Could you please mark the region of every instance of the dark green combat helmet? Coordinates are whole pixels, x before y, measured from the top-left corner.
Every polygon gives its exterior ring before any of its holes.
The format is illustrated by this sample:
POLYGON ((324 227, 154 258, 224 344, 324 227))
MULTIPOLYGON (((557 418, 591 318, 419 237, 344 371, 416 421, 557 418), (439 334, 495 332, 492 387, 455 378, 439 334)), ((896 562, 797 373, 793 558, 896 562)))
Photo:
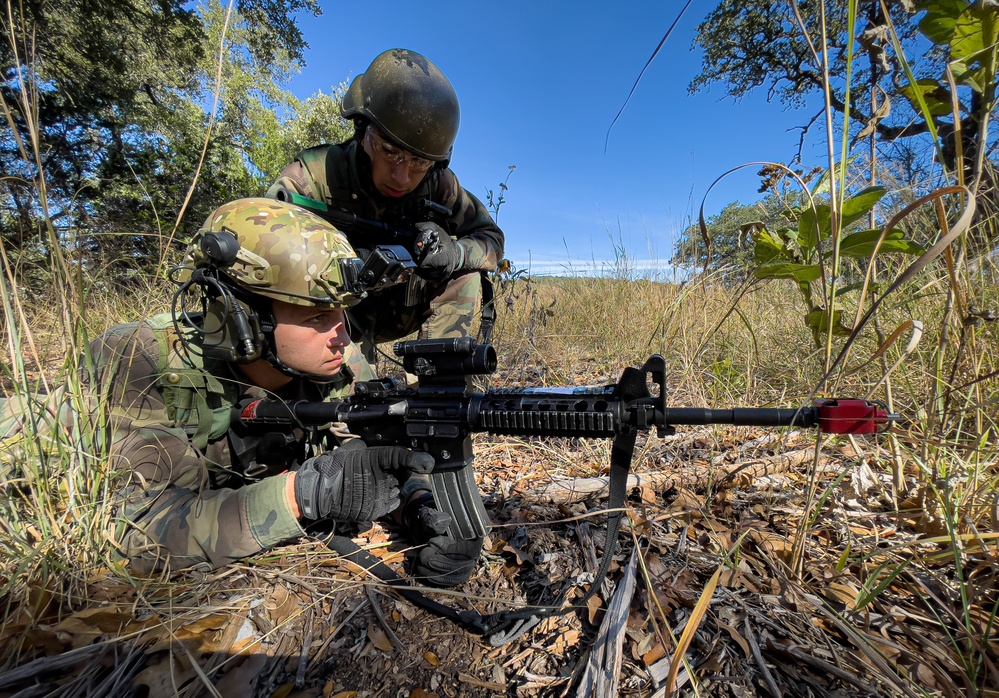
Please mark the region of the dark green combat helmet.
POLYGON ((450 82, 435 64, 419 53, 402 49, 392 49, 377 56, 366 71, 354 79, 343 98, 342 116, 350 119, 365 118, 394 143, 418 156, 440 162, 449 162, 459 126, 460 112, 457 96, 450 82))
POLYGON ((297 305, 343 308, 356 304, 366 294, 356 281, 360 260, 344 235, 329 223, 304 208, 269 198, 246 198, 227 203, 210 214, 189 245, 182 265, 171 271, 171 278, 181 287, 173 299, 174 323, 180 336, 200 335, 199 350, 205 357, 229 362, 248 363, 263 358, 291 376, 303 375, 286 368, 274 355, 272 336, 275 326, 270 301, 278 300, 297 305))

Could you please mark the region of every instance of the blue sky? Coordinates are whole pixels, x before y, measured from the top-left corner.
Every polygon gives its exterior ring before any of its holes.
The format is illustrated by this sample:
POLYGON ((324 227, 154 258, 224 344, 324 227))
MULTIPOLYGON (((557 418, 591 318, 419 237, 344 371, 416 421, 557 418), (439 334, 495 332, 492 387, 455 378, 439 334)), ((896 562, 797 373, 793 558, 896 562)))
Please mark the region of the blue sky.
MULTIPOLYGON (((649 70, 604 145, 609 128, 650 56, 684 3, 628 1, 622 3, 512 0, 502 3, 442 0, 430 3, 371 0, 363 5, 329 5, 322 17, 299 20, 308 43, 307 66, 291 81, 291 90, 302 99, 361 74, 377 54, 392 47, 418 50, 437 64, 453 83, 461 103, 461 125, 451 165, 465 188, 483 200, 507 177, 509 165, 516 166, 498 219, 507 236, 507 258, 536 274, 573 270, 600 271, 622 247, 633 265, 666 268, 677 234, 693 221, 711 183, 728 170, 751 161, 790 161, 800 137, 794 127, 808 122, 815 111, 786 112, 779 104, 768 105, 762 93, 735 104, 719 87, 688 97, 687 86, 700 70, 700 54, 691 48, 696 27, 716 3, 694 2, 649 70)), ((756 201, 755 168, 749 168, 715 186, 708 197, 705 212, 712 216, 730 201, 756 201)), ((811 165, 822 153, 809 143, 805 161, 811 165)))

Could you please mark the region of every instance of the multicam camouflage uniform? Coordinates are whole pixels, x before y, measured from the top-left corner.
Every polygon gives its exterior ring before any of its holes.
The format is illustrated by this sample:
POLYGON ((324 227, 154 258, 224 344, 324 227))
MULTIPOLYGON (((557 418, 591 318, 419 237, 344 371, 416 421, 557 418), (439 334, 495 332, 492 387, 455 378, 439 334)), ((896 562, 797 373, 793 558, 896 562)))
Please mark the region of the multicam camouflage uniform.
MULTIPOLYGON (((436 168, 428 172, 414 192, 397 200, 378 195, 371 182, 370 163, 359 142, 353 140, 343 144, 318 146, 301 152, 266 193, 274 199, 281 189, 327 203, 365 218, 411 227, 416 222, 431 220, 457 239, 465 251, 465 265, 444 283, 436 284, 414 277, 408 286, 393 287, 374 294, 350 310, 353 340, 370 339, 377 343, 401 338, 418 330, 421 338, 471 336, 481 293, 481 271, 493 271, 503 257, 505 237, 482 203, 462 187, 453 171, 448 168, 436 168), (429 200, 451 212, 449 216, 436 218, 417 208, 420 200, 429 200)), ((354 247, 364 247, 363 233, 348 233, 354 247)), ((351 356, 351 368, 358 366, 351 356)))
MULTIPOLYGON (((205 338, 186 326, 178 332, 169 314, 113 328, 91 346, 95 369, 88 381, 110 416, 112 466, 121 477, 118 542, 136 573, 146 574, 166 568, 174 571, 187 567, 214 568, 251 555, 304 534, 285 494, 289 469, 322 448, 323 437, 297 429, 247 434, 230 422, 231 408, 245 398, 264 396, 261 389, 252 385, 233 362, 205 357, 205 338)), ((342 235, 314 216, 266 199, 248 199, 225 205, 206 221, 202 232, 239 232, 240 256, 227 273, 233 285, 259 295, 302 305, 341 306, 351 301, 340 292, 339 259, 355 256, 342 235)), ((322 385, 306 379, 294 379, 271 397, 289 400, 316 400, 343 395, 349 388, 344 382, 322 385)), ((212 334, 213 351, 232 349, 234 345, 227 329, 212 334)), ((196 244, 186 261, 200 266, 196 244)))
MULTIPOLYGON (((300 462, 319 447, 315 437, 298 430, 255 435, 238 434, 229 424, 229 411, 242 399, 263 396, 263 391, 248 383, 231 363, 209 362, 201 369, 198 358, 185 352, 174 331, 169 314, 112 329, 91 345, 96 367, 94 385, 99 385, 110 415, 114 434, 111 447, 112 467, 122 474, 120 524, 116 538, 136 574, 147 574, 167 566, 174 570, 192 566, 215 568, 305 534, 292 512, 285 491, 288 468, 300 462)), ((294 380, 275 396, 289 400, 321 400, 327 391, 308 380, 294 380)))

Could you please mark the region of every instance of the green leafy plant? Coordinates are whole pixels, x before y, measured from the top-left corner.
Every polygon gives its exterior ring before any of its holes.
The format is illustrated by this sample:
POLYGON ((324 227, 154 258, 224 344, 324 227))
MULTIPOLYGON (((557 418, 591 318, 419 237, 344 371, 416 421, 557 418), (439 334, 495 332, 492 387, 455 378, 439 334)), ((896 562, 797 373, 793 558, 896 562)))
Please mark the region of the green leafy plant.
POLYGON ((955 102, 961 112, 990 112, 995 101, 997 70, 999 66, 999 8, 985 3, 969 3, 964 0, 935 0, 926 6, 927 13, 918 26, 921 33, 935 45, 946 49, 950 56, 944 74, 936 78, 926 78, 910 81, 901 91, 915 109, 936 117, 953 115, 955 102), (955 88, 971 88, 972 98, 970 108, 956 99, 955 88))
MULTIPOLYGON (((905 237, 901 231, 891 231, 881 240, 884 229, 868 229, 846 233, 849 227, 867 218, 886 193, 884 188, 875 186, 863 189, 844 201, 835 225, 831 206, 826 202, 819 201, 790 212, 797 226, 770 231, 759 223, 752 223, 754 276, 759 279, 789 279, 796 285, 807 305, 806 323, 812 331, 816 346, 820 346, 830 327, 834 335, 849 335, 852 329, 842 323, 843 309, 835 304, 830 308, 818 298, 814 282, 821 281, 825 285, 820 296, 824 298, 832 296, 835 276, 825 268, 834 255, 834 243, 838 237, 840 256, 857 259, 870 258, 877 251, 919 255, 924 251, 922 246, 905 237)), ((812 193, 814 198, 819 195, 827 178, 823 178, 812 193)), ((841 295, 860 286, 846 286, 838 290, 841 295)))

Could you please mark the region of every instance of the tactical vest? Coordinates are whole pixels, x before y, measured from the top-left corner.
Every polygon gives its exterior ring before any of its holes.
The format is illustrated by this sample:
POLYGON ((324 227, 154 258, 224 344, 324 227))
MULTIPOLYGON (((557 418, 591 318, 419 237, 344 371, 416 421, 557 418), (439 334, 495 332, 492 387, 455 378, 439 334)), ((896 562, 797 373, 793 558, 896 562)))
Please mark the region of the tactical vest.
MULTIPOLYGON (((237 429, 230 431, 232 410, 239 402, 243 391, 241 385, 233 380, 221 380, 204 366, 204 358, 195 352, 186 351, 169 313, 145 321, 155 334, 160 351, 157 386, 161 391, 168 415, 174 426, 184 428, 192 444, 202 451, 211 442, 228 434, 233 464, 245 478, 255 479, 286 470, 308 455, 313 455, 323 442, 326 430, 320 428, 306 435, 301 429, 274 427, 266 431, 237 429)), ((350 391, 350 380, 332 385, 325 399, 345 397, 350 391)))
POLYGON ((364 191, 370 191, 371 185, 362 186, 361 176, 352 161, 359 156, 360 144, 350 141, 347 145, 322 145, 303 150, 295 158, 304 167, 314 198, 338 208, 394 224, 404 223, 408 225, 428 219, 447 229, 447 223, 443 218, 421 206, 417 202, 430 201, 440 206, 444 203, 434 198, 433 193, 438 190, 440 171, 436 168, 429 171, 416 190, 421 195, 400 199, 381 206, 364 191), (368 206, 379 212, 373 216, 371 211, 358 212, 359 200, 363 196, 368 206))
MULTIPOLYGON (((194 446, 203 451, 208 443, 225 435, 230 425, 232 408, 237 404, 240 390, 233 381, 221 381, 204 366, 204 358, 195 352, 187 351, 170 313, 165 313, 143 321, 153 331, 159 349, 157 386, 162 394, 166 406, 168 417, 176 427, 183 427, 194 446)), ((187 340, 194 330, 186 330, 187 340)), ((136 323, 128 327, 138 327, 136 323)))

